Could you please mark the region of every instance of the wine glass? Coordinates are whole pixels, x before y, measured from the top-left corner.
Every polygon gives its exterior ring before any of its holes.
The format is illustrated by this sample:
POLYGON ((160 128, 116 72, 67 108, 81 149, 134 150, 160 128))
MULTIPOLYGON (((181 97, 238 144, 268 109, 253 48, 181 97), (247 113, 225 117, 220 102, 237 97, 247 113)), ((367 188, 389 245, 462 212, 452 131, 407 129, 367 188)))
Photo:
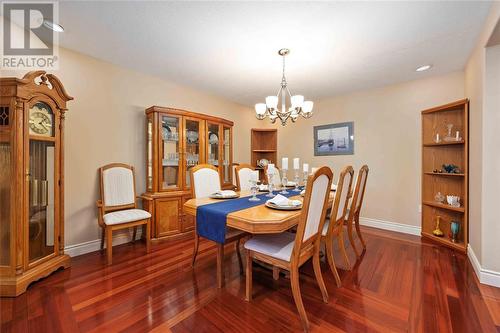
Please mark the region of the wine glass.
POLYGON ((295 180, 295 189, 292 191, 296 192, 300 192, 299 183, 299 179, 300 179, 299 175, 299 171, 297 169, 295 172, 294 182, 295 180))
POLYGON ((282 183, 282 191, 279 193, 283 194, 287 194, 289 193, 286 189, 287 183, 288 185, 287 173, 285 169, 283 170, 282 183))
POLYGON ((273 190, 273 180, 274 176, 273 173, 268 173, 268 177, 269 181, 268 185, 269 193, 265 196, 268 197, 274 197, 273 190))
POLYGON ((249 201, 260 201, 261 199, 256 196, 257 190, 257 179, 255 179, 251 178, 249 181, 251 185, 251 188, 250 188, 252 196, 253 197, 249 198, 249 201))

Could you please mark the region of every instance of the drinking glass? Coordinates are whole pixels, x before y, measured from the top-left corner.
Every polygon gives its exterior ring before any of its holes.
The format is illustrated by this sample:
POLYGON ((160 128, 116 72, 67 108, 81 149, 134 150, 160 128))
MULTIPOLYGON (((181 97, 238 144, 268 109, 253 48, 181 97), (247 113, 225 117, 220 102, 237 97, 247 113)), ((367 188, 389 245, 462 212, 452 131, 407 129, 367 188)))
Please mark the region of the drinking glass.
POLYGON ((286 170, 283 170, 282 183, 282 191, 279 193, 283 194, 287 194, 289 193, 286 189, 286 187, 288 183, 287 175, 286 170))
POLYGON ((252 196, 253 197, 249 198, 249 201, 260 201, 261 199, 256 196, 257 190, 257 180, 255 179, 250 179, 249 181, 251 184, 251 188, 250 188, 252 196))
POLYGON ((273 179, 274 175, 272 173, 268 173, 269 184, 268 185, 269 193, 265 196, 268 197, 274 197, 273 190, 273 179))
POLYGON ((300 192, 299 185, 299 179, 300 179, 299 175, 299 171, 297 170, 296 169, 295 174, 294 180, 296 184, 295 185, 295 189, 292 191, 296 192, 300 192))
POLYGON ((309 172, 303 172, 303 177, 304 189, 305 189, 307 185, 308 173, 309 172))

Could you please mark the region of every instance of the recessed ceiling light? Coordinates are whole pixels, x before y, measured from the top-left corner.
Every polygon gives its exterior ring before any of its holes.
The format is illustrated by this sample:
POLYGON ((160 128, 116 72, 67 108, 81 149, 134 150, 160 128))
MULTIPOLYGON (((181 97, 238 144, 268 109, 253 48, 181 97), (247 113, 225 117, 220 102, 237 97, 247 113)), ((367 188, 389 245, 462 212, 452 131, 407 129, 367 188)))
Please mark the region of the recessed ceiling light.
POLYGON ((64 30, 64 28, 60 25, 51 21, 47 20, 44 20, 43 23, 44 26, 56 32, 63 32, 64 30))
POLYGON ((428 70, 432 68, 432 65, 428 64, 426 65, 424 65, 417 68, 416 69, 417 72, 420 72, 428 70))

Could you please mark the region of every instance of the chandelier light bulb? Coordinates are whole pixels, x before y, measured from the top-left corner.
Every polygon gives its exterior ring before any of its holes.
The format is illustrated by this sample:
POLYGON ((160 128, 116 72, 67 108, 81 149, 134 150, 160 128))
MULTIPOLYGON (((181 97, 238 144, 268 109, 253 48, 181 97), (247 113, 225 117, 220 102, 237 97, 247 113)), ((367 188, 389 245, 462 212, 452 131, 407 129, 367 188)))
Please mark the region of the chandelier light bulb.
POLYGON ((313 102, 311 101, 306 101, 303 103, 302 110, 303 112, 307 114, 312 112, 313 106, 313 102))
POLYGON ((255 104, 255 110, 258 115, 264 115, 267 109, 266 104, 262 103, 259 103, 255 104))
POLYGON ((266 98, 266 102, 267 108, 276 109, 277 107, 278 101, 278 97, 276 96, 269 96, 267 97, 266 98))
POLYGON ((292 108, 300 108, 303 106, 304 100, 304 96, 300 95, 295 95, 291 97, 291 100, 292 108))

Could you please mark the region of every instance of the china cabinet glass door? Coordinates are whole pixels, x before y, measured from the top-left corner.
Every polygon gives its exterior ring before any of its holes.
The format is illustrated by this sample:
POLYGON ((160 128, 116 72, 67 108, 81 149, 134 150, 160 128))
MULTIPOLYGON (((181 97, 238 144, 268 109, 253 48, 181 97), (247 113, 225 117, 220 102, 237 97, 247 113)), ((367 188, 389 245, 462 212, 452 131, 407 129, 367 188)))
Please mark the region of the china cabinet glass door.
POLYGON ((11 125, 9 110, 9 106, 1 106, 0 109, 0 190, 0 266, 10 266, 11 222, 11 201, 12 161, 12 146, 11 125))
POLYGON ((186 177, 185 182, 187 188, 191 187, 191 169, 200 163, 200 156, 201 152, 200 147, 201 136, 200 133, 203 133, 202 128, 202 121, 188 118, 184 118, 184 149, 185 177, 186 177))
POLYGON ((207 123, 207 163, 216 167, 219 168, 220 153, 219 146, 220 133, 219 128, 220 128, 219 124, 211 123, 207 123))
POLYGON ((55 206, 56 198, 56 154, 55 125, 55 118, 51 108, 46 103, 37 103, 29 110, 29 172, 28 176, 29 180, 29 200, 28 205, 29 227, 29 262, 31 263, 54 253, 55 251, 55 228, 57 215, 55 206))
POLYGON ((168 115, 163 115, 160 117, 161 123, 161 141, 160 148, 162 152, 161 156, 160 181, 160 188, 163 190, 169 190, 180 189, 181 183, 180 159, 181 147, 181 117, 168 115))
POLYGON ((232 182, 231 150, 232 138, 231 128, 229 127, 223 126, 223 135, 222 158, 222 178, 224 184, 231 184, 232 182))

